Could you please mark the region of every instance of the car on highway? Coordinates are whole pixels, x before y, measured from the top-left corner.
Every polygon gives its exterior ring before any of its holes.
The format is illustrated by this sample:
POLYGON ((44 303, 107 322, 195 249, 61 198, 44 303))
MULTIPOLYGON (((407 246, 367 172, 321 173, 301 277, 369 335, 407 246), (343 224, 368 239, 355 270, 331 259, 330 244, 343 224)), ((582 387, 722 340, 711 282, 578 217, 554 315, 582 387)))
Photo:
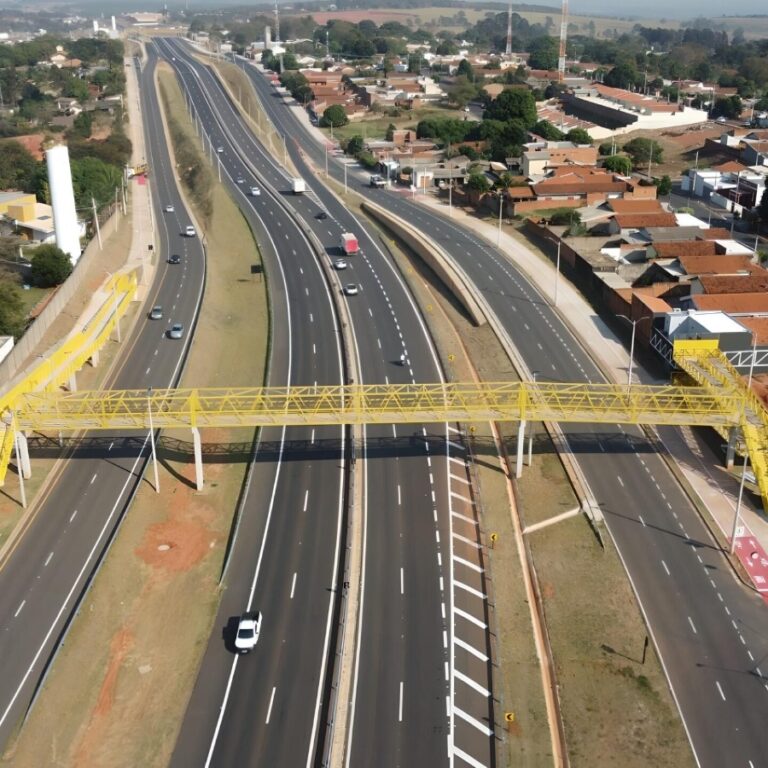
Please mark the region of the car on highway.
POLYGON ((184 326, 179 323, 174 323, 168 331, 168 337, 171 339, 182 339, 184 332, 184 326))
POLYGON ((167 260, 169 264, 179 264, 181 261, 180 255, 176 254, 172 254, 167 260))
POLYGON ((262 615, 260 611, 250 611, 242 614, 238 622, 237 631, 235 638, 235 648, 240 653, 247 653, 255 647, 258 641, 262 622, 262 615))
POLYGON ((318 220, 326 220, 328 217, 326 212, 324 211, 319 211, 314 217, 318 220))
POLYGON ((222 146, 218 146, 216 150, 217 153, 223 153, 224 149, 224 147, 222 146))
POLYGON ((336 259, 333 263, 334 268, 337 270, 343 270, 347 268, 348 264, 346 260, 342 259, 336 259))
POLYGON ((163 311, 162 306, 156 304, 151 310, 148 317, 152 320, 159 320, 163 318, 163 311))
POLYGON ((184 232, 185 236, 190 237, 196 237, 196 231, 193 225, 187 225, 184 232))
POLYGON ((256 196, 260 196, 261 192, 259 187, 253 185, 250 189, 250 195, 255 197, 256 196))
POLYGON ((243 184, 245 181, 244 177, 242 175, 238 175, 236 178, 236 183, 241 184, 243 184))
POLYGON ((359 289, 357 284, 350 283, 345 285, 343 289, 343 293, 348 296, 358 295, 359 289))
POLYGON ((167 205, 166 205, 164 209, 166 213, 173 213, 175 209, 173 204, 169 204, 167 205))

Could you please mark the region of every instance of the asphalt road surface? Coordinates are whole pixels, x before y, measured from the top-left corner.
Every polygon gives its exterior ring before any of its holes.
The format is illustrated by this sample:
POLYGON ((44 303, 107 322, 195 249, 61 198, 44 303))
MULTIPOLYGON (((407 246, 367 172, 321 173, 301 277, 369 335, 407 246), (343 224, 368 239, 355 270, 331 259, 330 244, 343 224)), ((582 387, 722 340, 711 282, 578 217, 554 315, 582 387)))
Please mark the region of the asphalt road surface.
MULTIPOLYGON (((695 511, 656 451, 637 428, 578 425, 565 430, 627 569, 665 667, 698 763, 708 767, 764 765, 768 754, 768 730, 764 726, 768 710, 768 611, 756 594, 739 584, 695 511)), ((602 376, 570 330, 506 255, 447 218, 411 201, 410 194, 368 188, 366 173, 348 174, 359 182, 358 192, 383 204, 427 233, 457 260, 484 295, 516 345, 530 370, 537 370, 539 379, 570 381, 603 381, 602 376)), ((272 122, 293 140, 318 167, 323 167, 325 151, 256 69, 244 64, 272 122)), ((343 179, 343 167, 333 158, 329 168, 336 179, 343 179)))
MULTIPOLYGON (((134 435, 96 435, 85 452, 72 447, 73 459, 63 465, 56 480, 37 511, 34 521, 0 570, 0 720, 0 740, 4 743, 25 712, 71 615, 125 512, 141 478, 148 451, 148 434, 137 440, 134 435)), ((162 304, 166 319, 154 321, 140 319, 135 338, 124 340, 124 358, 110 384, 116 388, 165 388, 176 384, 195 321, 205 279, 205 257, 200 240, 180 234, 189 221, 170 172, 170 161, 160 142, 162 131, 154 98, 142 87, 143 102, 157 238, 163 259, 171 254, 181 255, 181 264, 160 263, 147 305, 162 304), (170 340, 165 334, 172 322, 181 322, 186 330, 183 340, 170 340), (163 213, 165 204, 174 204, 175 213, 163 213)), ((151 78, 151 71, 140 72, 142 86, 151 78)), ((35 443, 30 446, 34 469, 35 443)))
MULTIPOLYGON (((452 685, 453 609, 452 555, 454 548, 451 487, 445 458, 451 451, 463 457, 463 448, 444 439, 452 427, 439 429, 434 449, 425 427, 369 427, 362 453, 365 460, 365 561, 361 628, 350 745, 355 765, 377 755, 381 765, 448 763, 456 711, 463 722, 454 726, 462 750, 491 765, 493 761, 489 724, 493 722, 492 699, 468 685, 456 691, 452 685)), ((294 154, 298 171, 310 182, 308 194, 288 197, 293 213, 312 227, 330 259, 340 257, 340 233, 347 231, 357 233, 362 253, 347 259, 348 268, 338 273, 339 286, 354 281, 360 293, 347 299, 356 337, 362 382, 438 381, 441 373, 420 315, 392 263, 346 208, 313 179, 314 173, 294 154), (397 364, 402 353, 406 365, 397 364)), ((242 154, 258 167, 264 187, 286 196, 291 179, 252 138, 213 77, 176 43, 170 58, 179 71, 203 126, 227 126, 242 154)), ((472 670, 490 690, 488 660, 472 670)), ((476 607, 461 603, 460 610, 485 610, 481 600, 476 607)), ((190 754, 184 746, 186 730, 176 752, 190 754)), ((472 641, 485 646, 484 633, 472 641)), ((462 649, 458 656, 472 655, 462 649)))

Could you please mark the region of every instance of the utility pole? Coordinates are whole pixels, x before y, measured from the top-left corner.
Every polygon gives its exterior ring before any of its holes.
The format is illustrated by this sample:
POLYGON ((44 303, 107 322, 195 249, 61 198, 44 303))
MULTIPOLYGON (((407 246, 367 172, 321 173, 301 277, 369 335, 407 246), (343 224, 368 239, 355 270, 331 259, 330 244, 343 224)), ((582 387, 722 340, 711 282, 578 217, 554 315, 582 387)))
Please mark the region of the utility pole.
POLYGON ((558 62, 558 79, 561 84, 564 80, 565 74, 567 32, 568 2, 567 0, 563 0, 562 5, 560 40, 560 46, 558 62))
POLYGON ((100 227, 98 217, 97 209, 95 201, 95 198, 92 197, 92 204, 94 220, 95 227, 100 250, 103 250, 103 245, 100 231, 100 227))
POLYGON ((506 48, 505 53, 507 57, 511 57, 512 49, 512 4, 510 1, 508 9, 508 22, 507 29, 506 48))

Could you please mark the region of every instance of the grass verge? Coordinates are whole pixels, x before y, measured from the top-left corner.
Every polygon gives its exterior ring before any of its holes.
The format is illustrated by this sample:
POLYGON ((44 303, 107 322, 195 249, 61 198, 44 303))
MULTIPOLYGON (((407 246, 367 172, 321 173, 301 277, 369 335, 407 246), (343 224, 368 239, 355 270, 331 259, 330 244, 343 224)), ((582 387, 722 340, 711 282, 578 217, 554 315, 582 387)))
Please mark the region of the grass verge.
MULTIPOLYGON (((144 483, 48 677, 44 691, 18 740, 5 757, 16 765, 160 766, 167 765, 211 628, 218 600, 218 579, 234 507, 247 466, 243 463, 228 463, 227 455, 205 467, 206 488, 199 494, 194 489, 190 434, 165 432, 159 442, 161 494, 144 483)), ((268 339, 268 310, 265 283, 251 276, 251 265, 260 260, 248 226, 222 185, 211 185, 211 217, 207 238, 209 256, 206 292, 182 385, 211 386, 247 384, 263 381, 268 339)), ((183 99, 174 78, 162 75, 167 111, 176 115, 188 142, 195 142, 191 126, 183 118, 183 99)), ((253 430, 205 430, 203 441, 249 451, 253 430)))
MULTIPOLYGON (((580 515, 530 534, 527 538, 538 578, 557 676, 570 765, 604 768, 615 765, 617 754, 629 766, 666 765, 693 766, 689 745, 659 662, 651 647, 642 663, 645 627, 621 562, 611 544, 604 553, 584 518, 580 515)), ((515 711, 514 728, 501 734, 500 765, 542 766, 552 760, 540 675, 518 556, 515 546, 505 485, 486 426, 477 429, 476 448, 483 524, 487 532, 498 533, 498 542, 490 553, 496 622, 498 675, 495 682, 499 711, 515 711)), ((491 329, 472 327, 452 298, 427 269, 404 253, 395 256, 424 312, 443 360, 455 359, 447 365, 449 377, 468 379, 470 364, 482 379, 499 381, 517 377, 491 329), (469 350, 470 363, 462 362, 461 350, 469 350)), ((578 505, 561 464, 542 426, 538 425, 533 464, 517 484, 519 509, 525 523, 537 523, 578 505)), ((516 425, 500 425, 507 452, 514 456, 516 425)))

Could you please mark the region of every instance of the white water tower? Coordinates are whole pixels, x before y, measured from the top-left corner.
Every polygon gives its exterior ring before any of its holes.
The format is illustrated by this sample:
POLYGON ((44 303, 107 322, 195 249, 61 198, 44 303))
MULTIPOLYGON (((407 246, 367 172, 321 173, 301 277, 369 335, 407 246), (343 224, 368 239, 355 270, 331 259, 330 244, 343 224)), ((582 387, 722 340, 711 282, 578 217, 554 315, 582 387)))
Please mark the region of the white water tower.
POLYGON ((69 255, 74 266, 78 260, 81 253, 79 231, 69 158, 68 149, 65 145, 56 145, 45 151, 48 177, 55 232, 56 245, 63 251, 69 255))

